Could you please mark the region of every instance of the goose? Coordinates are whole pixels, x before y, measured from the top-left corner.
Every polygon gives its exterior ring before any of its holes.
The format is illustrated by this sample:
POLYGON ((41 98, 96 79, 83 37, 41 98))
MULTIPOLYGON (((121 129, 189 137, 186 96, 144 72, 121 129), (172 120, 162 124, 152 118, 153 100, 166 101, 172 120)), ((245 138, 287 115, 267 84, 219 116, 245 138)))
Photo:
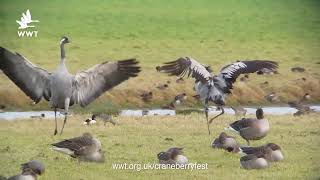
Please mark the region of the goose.
POLYGON ((173 110, 177 107, 176 106, 174 102, 175 101, 171 102, 168 104, 161 106, 162 109, 168 109, 173 110))
POLYGON ((272 92, 268 94, 264 97, 267 101, 272 102, 279 101, 279 97, 278 96, 275 92, 272 92))
POLYGON ((264 118, 263 111, 260 107, 256 111, 256 118, 243 118, 230 124, 228 128, 225 129, 227 130, 231 130, 236 132, 240 134, 241 137, 247 141, 248 145, 250 144, 249 140, 257 140, 261 139, 266 136, 270 128, 268 120, 264 118))
POLYGON ((97 121, 96 120, 96 116, 94 113, 91 118, 87 118, 84 122, 83 124, 86 125, 91 125, 96 123, 97 121))
POLYGON ((233 152, 235 153, 239 152, 239 145, 235 138, 231 136, 228 136, 225 132, 221 132, 223 133, 220 133, 219 137, 215 139, 214 140, 212 143, 212 147, 214 148, 223 149, 229 152, 233 152))
POLYGON ((153 92, 151 91, 147 92, 143 92, 140 96, 144 102, 150 102, 152 100, 153 96, 153 92))
POLYGON ((158 157, 160 165, 161 164, 188 164, 188 160, 186 156, 183 155, 183 148, 175 147, 168 149, 166 152, 162 152, 158 153, 157 157, 158 157))
POLYGON ((282 151, 280 146, 274 143, 269 143, 267 144, 262 146, 254 147, 240 147, 240 152, 248 155, 249 154, 254 154, 259 153, 261 152, 264 156, 265 159, 272 162, 275 161, 282 161, 284 158, 282 151))
POLYGON ((73 158, 77 158, 79 161, 83 161, 96 162, 101 163, 105 161, 105 157, 102 148, 101 142, 97 139, 92 137, 93 136, 89 133, 85 133, 81 136, 64 140, 63 141, 52 144, 52 149, 55 151, 63 153, 69 155, 73 158))
POLYGON ((182 93, 177 95, 176 95, 174 99, 174 103, 176 104, 180 104, 187 99, 187 97, 186 93, 182 93))
POLYGON ((118 124, 116 122, 116 120, 115 122, 111 115, 102 113, 97 115, 96 116, 104 122, 104 126, 106 126, 106 122, 107 124, 108 122, 114 125, 118 124))
POLYGON ((293 108, 297 109, 297 113, 296 111, 293 115, 295 116, 299 116, 315 112, 315 110, 310 108, 311 107, 302 103, 304 101, 300 100, 300 101, 296 102, 298 101, 294 101, 288 102, 288 105, 293 108))
POLYGON ((295 72, 305 72, 305 68, 299 67, 294 67, 290 69, 292 70, 290 71, 295 72))
POLYGON ((256 60, 238 61, 234 63, 229 64, 223 67, 218 75, 213 75, 210 66, 206 66, 201 64, 193 58, 189 57, 182 57, 174 61, 165 63, 163 66, 160 66, 156 69, 160 72, 167 73, 174 76, 184 77, 186 74, 189 78, 190 74, 195 80, 195 89, 205 107, 205 112, 207 123, 208 132, 210 135, 210 130, 209 126, 215 118, 219 117, 221 115, 225 113, 223 107, 225 104, 225 99, 228 94, 231 94, 231 89, 233 88, 233 84, 236 80, 239 75, 242 74, 253 73, 263 68, 266 68, 272 70, 276 69, 278 66, 277 62, 266 60, 256 60), (212 102, 221 107, 221 113, 215 116, 209 120, 208 115, 209 110, 208 105, 209 102, 212 102))
POLYGON ((263 154, 261 153, 257 153, 255 154, 251 154, 244 156, 241 157, 240 160, 241 167, 248 170, 253 169, 263 169, 269 167, 269 164, 267 160, 265 159, 263 154))
POLYGON ((64 45, 70 43, 69 37, 63 36, 60 42, 61 60, 56 70, 51 73, 41 68, 34 65, 24 57, 18 53, 13 53, 2 47, 0 47, 0 68, 6 75, 12 81, 28 96, 36 103, 40 102, 42 98, 50 102, 50 106, 54 109, 55 117, 55 126, 54 135, 57 135, 57 122, 56 115, 57 109, 64 109, 64 122, 60 134, 62 134, 65 125, 67 121, 69 106, 76 104, 80 104, 81 107, 85 107, 105 92, 132 77, 136 77, 140 71, 140 67, 136 65, 139 63, 134 59, 130 59, 113 62, 105 62, 96 65, 85 71, 81 71, 74 75, 70 74, 65 64, 66 59, 64 45))
POLYGON ((41 176, 45 171, 45 167, 40 161, 36 160, 32 160, 26 163, 22 164, 21 165, 21 170, 22 170, 21 174, 16 175, 8 178, 8 180, 36 180, 37 178, 37 176, 41 176))
POLYGON ((160 84, 155 87, 158 88, 160 90, 164 90, 168 88, 170 86, 167 84, 160 84))

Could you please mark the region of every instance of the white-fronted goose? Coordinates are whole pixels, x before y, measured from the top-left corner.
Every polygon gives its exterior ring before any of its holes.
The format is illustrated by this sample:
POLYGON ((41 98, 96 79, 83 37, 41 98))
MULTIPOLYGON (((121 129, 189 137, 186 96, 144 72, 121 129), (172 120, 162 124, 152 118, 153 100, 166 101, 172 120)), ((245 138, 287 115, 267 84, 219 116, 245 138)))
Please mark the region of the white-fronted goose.
POLYGON ((38 175, 42 175, 45 171, 45 167, 44 166, 40 161, 36 160, 33 160, 26 163, 22 164, 21 163, 21 167, 22 173, 11 177, 7 180, 36 180, 38 175))
POLYGON ((165 152, 162 152, 158 153, 157 157, 158 157, 160 165, 161 164, 188 164, 188 160, 186 156, 183 155, 183 148, 174 147, 169 149, 165 152))
POLYGON ((116 125, 116 121, 113 119, 111 115, 102 113, 100 114, 99 114, 96 116, 104 122, 104 126, 106 126, 106 123, 110 123, 114 125, 116 125))
POLYGON ((279 96, 274 92, 270 92, 272 93, 267 94, 264 98, 268 101, 270 102, 274 102, 279 101, 279 96))
POLYGON ((229 137, 226 133, 222 132, 223 133, 220 133, 219 137, 215 139, 212 143, 212 147, 215 148, 220 148, 225 150, 229 152, 233 152, 235 153, 239 152, 239 145, 234 137, 230 136, 229 137))
POLYGON ((258 118, 243 118, 240 120, 236 121, 229 125, 229 127, 225 129, 228 130, 232 130, 238 132, 242 138, 246 140, 249 146, 249 140, 257 140, 261 139, 266 136, 270 128, 269 123, 267 119, 264 119, 263 111, 260 107, 256 112, 256 117, 258 118))
POLYGON ((299 67, 294 67, 290 69, 292 70, 290 71, 295 72, 305 72, 305 68, 299 67))
POLYGON ((91 125, 96 123, 96 116, 94 113, 91 118, 86 119, 83 124, 86 125, 91 125))
POLYGON ((267 144, 262 146, 254 147, 241 147, 240 149, 242 153, 249 154, 256 154, 261 152, 264 156, 264 158, 268 160, 269 161, 280 161, 284 159, 284 157, 282 153, 281 148, 280 146, 274 143, 269 143, 267 144))
POLYGON ((103 162, 105 161, 105 159, 104 154, 102 150, 101 143, 98 139, 91 137, 93 136, 89 133, 84 133, 82 136, 64 140, 60 142, 52 144, 53 148, 53 150, 69 155, 74 158, 78 158, 81 161, 103 162))
POLYGON ((153 92, 151 91, 147 92, 143 92, 140 96, 144 102, 150 102, 152 100, 153 96, 153 92))
POLYGON ((255 154, 251 154, 244 156, 240 158, 240 162, 241 166, 245 169, 263 169, 268 167, 269 165, 267 160, 265 159, 263 154, 261 153, 257 153, 255 154))
POLYGON ((177 95, 176 95, 174 99, 174 103, 176 104, 180 104, 187 99, 187 97, 186 93, 182 93, 177 95))

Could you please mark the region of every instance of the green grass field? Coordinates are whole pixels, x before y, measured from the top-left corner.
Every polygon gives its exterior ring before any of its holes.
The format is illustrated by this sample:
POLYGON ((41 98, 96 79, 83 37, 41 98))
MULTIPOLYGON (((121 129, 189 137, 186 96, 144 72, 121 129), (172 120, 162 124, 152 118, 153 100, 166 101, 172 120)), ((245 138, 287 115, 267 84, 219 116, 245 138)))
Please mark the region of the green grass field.
MULTIPOLYGON (((77 106, 71 108, 76 112, 86 113, 86 115, 75 114, 68 123, 63 136, 53 136, 54 121, 38 120, 18 121, 12 122, 0 121, 0 175, 9 176, 19 172, 19 164, 32 159, 39 159, 45 163, 46 171, 42 179, 197 179, 272 179, 319 179, 320 121, 319 115, 310 115, 297 118, 290 116, 268 116, 272 125, 271 131, 267 137, 260 141, 254 142, 253 145, 261 145, 268 142, 278 143, 283 149, 286 158, 283 162, 274 164, 269 169, 248 171, 241 169, 239 163, 239 156, 210 148, 210 143, 226 126, 236 118, 226 115, 214 122, 212 137, 207 135, 204 114, 179 115, 175 117, 152 117, 132 118, 116 117, 120 125, 103 127, 101 123, 97 126, 85 127, 81 123, 91 112, 114 111, 125 108, 159 107, 171 101, 176 94, 186 92, 189 97, 194 94, 191 79, 181 84, 174 83, 175 78, 155 72, 155 66, 182 56, 190 56, 212 67, 217 74, 222 66, 240 59, 268 59, 278 61, 280 66, 278 75, 266 76, 251 75, 248 83, 236 82, 233 94, 228 98, 227 105, 271 105, 263 97, 274 90, 280 97, 279 104, 298 99, 305 93, 310 93, 312 98, 308 103, 320 103, 320 0, 280 0, 276 1, 238 0, 197 0, 133 0, 129 1, 111 0, 104 1, 100 0, 85 1, 71 0, 66 1, 58 0, 47 1, 39 0, 0 0, 0 46, 19 52, 35 64, 50 71, 55 70, 60 58, 59 42, 62 35, 67 35, 73 42, 66 47, 67 65, 73 74, 107 60, 117 60, 134 57, 139 60, 143 70, 138 77, 121 84, 103 95, 85 109, 81 109, 77 106), (59 140, 80 135, 87 130, 100 139, 106 152, 107 160, 106 164, 80 163, 50 149, 50 144, 59 140), (185 147, 185 153, 191 162, 208 163, 209 170, 145 170, 138 172, 131 170, 112 170, 112 163, 149 163, 156 162, 156 153, 173 146, 185 147), (38 33, 38 38, 19 38, 17 34, 18 26, 16 22, 27 9, 31 11, 33 19, 41 21, 34 24, 38 33), (150 103, 144 103, 139 96, 143 91, 153 91, 154 97, 150 103), (155 86, 168 80, 172 81, 166 91, 158 90, 155 86), (307 70, 303 73, 292 73, 289 68, 299 65, 307 70), (267 80, 270 86, 264 87, 258 85, 267 80), (174 138, 174 141, 165 141, 166 137, 174 138), (307 81, 301 81, 302 76, 307 81)), ((6 104, 8 111, 49 109, 46 101, 35 106, 4 74, 0 73, 0 105, 6 104)), ((191 98, 188 98, 185 107, 201 105, 191 98)), ((241 144, 245 142, 238 137, 241 144)))
MULTIPOLYGON (((191 85, 191 80, 183 85, 171 84, 165 93, 154 88, 154 84, 163 83, 167 80, 174 82, 175 78, 155 72, 154 67, 164 62, 174 60, 182 56, 191 56, 203 63, 211 64, 216 74, 223 65, 239 59, 269 59, 278 61, 280 65, 280 75, 259 77, 252 75, 250 81, 245 84, 238 83, 234 91, 235 95, 229 98, 228 104, 241 104, 245 105, 267 104, 263 97, 272 91, 279 92, 281 103, 300 98, 304 93, 309 92, 313 97, 313 103, 320 101, 320 92, 315 90, 320 88, 319 75, 320 65, 315 63, 320 62, 320 2, 316 0, 297 0, 263 1, 245 0, 241 1, 229 0, 224 2, 205 0, 195 2, 191 0, 157 1, 146 0, 122 1, 117 0, 81 2, 75 0, 67 1, 28 1, 27 7, 23 1, 2 0, 0 8, 1 46, 19 52, 36 64, 53 72, 59 60, 59 41, 62 35, 67 35, 73 42, 67 46, 67 64, 71 72, 75 73, 107 60, 114 60, 135 57, 140 61, 143 71, 139 77, 131 80, 107 93, 94 103, 93 107, 106 106, 105 101, 112 101, 107 106, 136 107, 158 107, 168 102, 178 93, 185 92, 189 95, 194 95, 191 85), (19 38, 17 34, 18 25, 16 21, 26 9, 30 9, 32 16, 41 22, 35 24, 38 31, 38 38, 19 38), (145 90, 151 90, 155 92, 154 100, 150 103, 143 103, 138 95, 145 90), (290 68, 295 66, 301 66, 308 70, 304 73, 291 73, 290 68), (271 85, 266 88, 262 88, 257 85, 267 80, 271 85), (308 78, 306 82, 300 82, 302 77, 308 78), (123 94, 128 95, 131 99, 123 98, 123 94)), ((23 95, 4 75, 0 75, 0 97, 4 103, 8 103, 8 109, 47 109, 46 103, 36 106, 30 106, 30 100, 23 95)), ((187 105, 192 105, 196 102, 190 98, 187 105)))
MULTIPOLYGON (((208 136, 205 120, 203 114, 194 113, 186 116, 179 115, 175 117, 140 117, 134 118, 116 117, 118 125, 114 126, 109 124, 105 128, 102 122, 90 127, 83 126, 81 121, 87 117, 76 115, 70 119, 62 136, 53 136, 54 121, 40 120, 25 120, 12 122, 0 121, 0 150, 1 154, 0 169, 0 175, 8 176, 19 172, 19 164, 32 159, 42 160, 46 167, 46 171, 41 179, 68 179, 72 180, 81 179, 235 179, 319 179, 320 165, 319 167, 320 135, 319 131, 320 125, 319 115, 310 115, 297 118, 292 116, 267 116, 271 125, 271 130, 265 138, 259 141, 253 141, 251 145, 261 145, 268 142, 273 142, 278 144, 282 147, 285 158, 284 162, 274 163, 270 168, 263 170, 245 170, 240 167, 239 159, 240 155, 227 153, 221 150, 212 149, 209 144, 227 125, 237 118, 226 115, 216 120, 211 127, 212 135, 208 136), (50 144, 63 139, 80 135, 84 132, 90 132, 100 139, 107 159, 105 164, 80 163, 73 159, 50 149, 50 144), (153 163, 157 162, 156 154, 173 146, 184 147, 184 152, 191 163, 208 163, 208 170, 143 170, 139 172, 132 170, 112 170, 112 163, 153 163), (165 138, 172 138, 174 141, 166 141, 165 138)), ((238 136, 229 131, 229 135, 234 135, 241 144, 247 143, 238 136)))

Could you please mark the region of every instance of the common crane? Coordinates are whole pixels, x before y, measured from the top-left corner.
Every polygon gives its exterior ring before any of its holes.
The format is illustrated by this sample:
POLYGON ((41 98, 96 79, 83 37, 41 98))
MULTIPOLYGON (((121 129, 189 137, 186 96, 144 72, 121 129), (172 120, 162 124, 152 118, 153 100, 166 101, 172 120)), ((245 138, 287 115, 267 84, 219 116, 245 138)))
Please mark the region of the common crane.
POLYGON ((266 60, 258 60, 238 61, 234 63, 229 64, 223 67, 218 75, 211 74, 210 66, 205 66, 201 64, 194 59, 189 57, 182 57, 174 61, 165 63, 165 64, 157 69, 160 72, 168 73, 169 75, 173 75, 183 77, 186 75, 189 77, 191 75, 195 80, 195 89, 201 100, 205 106, 205 113, 207 121, 207 125, 209 134, 210 134, 209 124, 211 124, 213 120, 223 114, 225 113, 223 107, 225 104, 225 99, 227 94, 231 94, 231 89, 233 88, 233 84, 236 80, 239 75, 242 74, 253 73, 263 68, 276 69, 278 66, 277 62, 266 60), (210 119, 210 122, 208 119, 208 111, 209 113, 208 104, 209 102, 213 102, 219 107, 221 107, 221 113, 210 119))
POLYGON ((66 59, 64 45, 70 42, 68 37, 62 37, 60 42, 61 56, 61 60, 56 70, 51 73, 34 65, 24 57, 17 53, 13 53, 2 47, 0 47, 0 69, 28 96, 37 104, 43 98, 50 102, 51 107, 54 109, 55 115, 55 128, 54 135, 57 135, 57 125, 56 112, 58 108, 65 110, 64 122, 60 133, 61 135, 67 120, 68 108, 74 104, 78 104, 82 107, 86 106, 97 98, 106 91, 126 80, 132 77, 136 77, 140 71, 140 67, 136 65, 139 63, 134 59, 130 59, 113 62, 105 62, 96 65, 85 71, 81 71, 74 75, 70 74, 65 64, 66 59))

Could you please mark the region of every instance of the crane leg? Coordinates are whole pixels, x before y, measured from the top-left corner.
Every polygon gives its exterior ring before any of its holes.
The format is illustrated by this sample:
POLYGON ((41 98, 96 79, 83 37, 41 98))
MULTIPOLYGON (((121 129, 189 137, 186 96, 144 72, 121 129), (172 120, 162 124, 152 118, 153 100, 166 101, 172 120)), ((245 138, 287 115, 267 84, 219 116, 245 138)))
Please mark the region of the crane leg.
POLYGON ((206 105, 205 110, 205 114, 207 122, 208 133, 210 136, 211 133, 209 125, 208 114, 209 109, 206 105))
POLYGON ((68 110, 70 102, 70 100, 68 97, 65 101, 65 112, 64 116, 65 114, 64 121, 60 134, 61 135, 62 135, 66 122, 67 122, 68 110))
POLYGON ((249 147, 250 145, 250 144, 249 140, 246 140, 248 145, 249 147))
POLYGON ((54 135, 56 135, 58 131, 57 130, 57 120, 56 116, 57 110, 58 109, 54 108, 55 120, 55 126, 54 135))
POLYGON ((208 100, 206 97, 205 102, 205 113, 207 124, 208 132, 209 136, 211 133, 209 125, 208 115, 209 111, 208 104, 208 100))
POLYGON ((223 113, 224 115, 224 108, 223 107, 219 107, 221 108, 221 113, 217 115, 210 119, 209 124, 211 124, 214 119, 222 115, 223 113))

